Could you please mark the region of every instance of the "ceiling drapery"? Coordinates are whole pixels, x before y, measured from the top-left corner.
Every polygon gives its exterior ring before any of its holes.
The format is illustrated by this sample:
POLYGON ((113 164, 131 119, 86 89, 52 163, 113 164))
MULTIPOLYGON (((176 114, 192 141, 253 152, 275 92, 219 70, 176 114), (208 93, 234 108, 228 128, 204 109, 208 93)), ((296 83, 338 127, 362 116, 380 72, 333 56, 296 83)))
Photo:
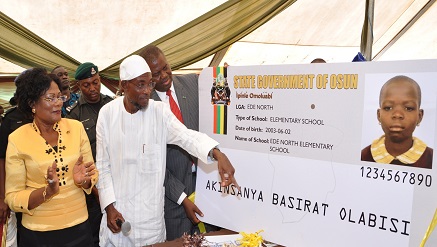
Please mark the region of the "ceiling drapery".
MULTIPOLYGON (((229 46, 254 30, 294 3, 297 0, 262 0, 258 1, 242 0, 230 0, 172 32, 151 43, 160 47, 166 55, 168 61, 174 70, 193 63, 211 55, 229 46)), ((55 47, 26 28, 0 12, 0 56, 6 60, 25 68, 34 67, 44 67, 50 70, 58 65, 63 66, 73 75, 77 67, 81 63, 55 47)), ((119 65, 124 58, 121 59, 107 68, 100 70, 100 76, 118 80, 119 65)), ((139 54, 140 49, 131 54, 139 54)))
POLYGON ((25 68, 36 67, 44 67, 50 70, 59 65, 63 66, 69 71, 75 71, 80 62, 69 56, 32 32, 7 16, 4 13, 0 12, 0 57, 13 63, 25 68))
MULTIPOLYGON (((213 54, 229 46, 254 30, 294 3, 297 0, 261 0, 257 1, 243 0, 230 0, 196 19, 157 40, 151 43, 161 48, 160 49, 166 54, 167 59, 173 69, 178 69, 196 62, 213 54)), ((121 59, 101 72, 113 78, 118 78, 118 70, 121 59)), ((140 49, 132 54, 139 54, 140 49)))

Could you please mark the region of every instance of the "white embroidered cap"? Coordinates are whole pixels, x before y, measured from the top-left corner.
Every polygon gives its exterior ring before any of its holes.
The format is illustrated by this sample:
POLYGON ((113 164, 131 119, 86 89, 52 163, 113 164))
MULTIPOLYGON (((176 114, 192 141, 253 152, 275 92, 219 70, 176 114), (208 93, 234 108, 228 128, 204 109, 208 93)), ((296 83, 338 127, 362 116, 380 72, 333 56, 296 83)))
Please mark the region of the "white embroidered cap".
POLYGON ((120 65, 120 80, 130 80, 135 78, 143 74, 151 71, 148 65, 145 60, 145 59, 138 55, 132 55, 124 59, 120 65))

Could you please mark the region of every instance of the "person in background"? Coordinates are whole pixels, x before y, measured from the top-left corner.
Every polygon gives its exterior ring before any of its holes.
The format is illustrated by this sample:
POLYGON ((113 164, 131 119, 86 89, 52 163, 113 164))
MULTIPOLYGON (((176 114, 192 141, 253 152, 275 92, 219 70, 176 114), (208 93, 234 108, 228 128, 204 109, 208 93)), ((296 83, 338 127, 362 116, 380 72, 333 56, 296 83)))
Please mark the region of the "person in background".
MULTIPOLYGON (((32 115, 24 113, 16 107, 19 95, 19 92, 15 92, 14 95, 9 102, 13 107, 8 110, 5 114, 2 125, 0 127, 0 181, 2 181, 0 184, 0 222, 7 225, 7 234, 2 238, 6 237, 6 247, 15 246, 19 243, 19 236, 17 233, 17 229, 21 228, 21 213, 11 212, 8 206, 4 201, 5 197, 5 161, 8 138, 10 134, 24 124, 31 123, 33 119, 32 115)), ((19 76, 15 77, 14 83, 17 88, 20 85, 25 74, 29 72, 31 69, 23 71, 19 76)))
POLYGON ((385 83, 381 89, 379 101, 380 107, 377 111, 377 117, 384 133, 381 137, 372 142, 372 144, 363 149, 361 155, 361 160, 386 164, 391 164, 432 169, 433 149, 428 147, 425 143, 418 138, 413 136, 414 129, 421 124, 424 114, 424 110, 420 108, 421 104, 421 89, 417 82, 411 78, 406 76, 400 75, 392 78, 385 83))
POLYGON ((82 122, 88 134, 93 153, 93 157, 95 157, 96 151, 96 126, 98 114, 102 106, 111 101, 112 97, 101 94, 101 82, 98 67, 92 63, 87 62, 78 66, 75 74, 75 78, 77 81, 77 85, 81 92, 81 94, 77 102, 74 103, 66 117, 78 120, 82 122))
POLYGON ((75 93, 72 93, 70 87, 70 82, 68 74, 64 67, 60 66, 56 66, 51 72, 53 74, 57 75, 61 80, 61 88, 60 86, 61 93, 67 97, 67 102, 66 100, 63 104, 62 111, 62 117, 65 117, 67 114, 71 109, 73 104, 77 102, 79 95, 75 93))
POLYGON ((352 61, 353 62, 365 62, 366 60, 366 59, 361 52, 358 52, 356 56, 355 55, 352 61))
MULTIPOLYGON (((70 111, 65 117, 78 120, 82 123, 84 127, 90 142, 93 158, 95 161, 96 157, 96 125, 99 112, 102 106, 111 101, 112 97, 107 96, 100 93, 101 87, 100 77, 98 71, 98 67, 92 63, 89 62, 79 65, 75 74, 75 79, 77 80, 77 84, 81 92, 81 94, 77 102, 73 104, 70 111)), ((92 194, 86 196, 89 220, 91 224, 94 242, 94 246, 99 247, 99 236, 100 224, 102 216, 98 199, 98 192, 96 187, 93 187, 92 194)))
POLYGON ((207 164, 217 159, 219 172, 223 186, 228 186, 233 183, 238 188, 234 175, 235 170, 226 156, 217 147, 218 143, 204 134, 186 128, 164 103, 148 99, 155 85, 146 61, 138 55, 132 55, 123 60, 120 66, 120 78, 124 94, 102 107, 97 124, 97 167, 100 172, 100 178, 97 185, 99 191, 101 210, 105 211, 102 220, 100 234, 100 246, 140 246, 163 242, 165 238, 164 207, 164 185, 167 144, 174 144, 180 146, 207 164), (120 234, 121 228, 116 222, 130 222, 131 231, 120 234))
MULTIPOLYGON (((150 68, 152 74, 152 78, 156 83, 155 90, 151 92, 151 98, 156 101, 161 101, 170 107, 172 111, 176 108, 180 115, 180 121, 189 129, 197 131, 199 130, 198 74, 173 75, 171 67, 162 51, 157 47, 153 45, 148 45, 140 52, 140 56, 144 58, 150 68), (175 104, 174 108, 171 104, 175 104)), ((179 146, 171 144, 167 146, 166 168, 175 178, 182 182, 181 186, 174 188, 166 186, 166 196, 175 191, 179 194, 184 195, 176 202, 172 201, 168 196, 165 199, 165 211, 166 239, 169 241, 180 237, 185 233, 192 234, 195 232, 199 233, 199 229, 195 226, 200 222, 195 213, 201 211, 186 197, 195 192, 197 159, 191 155, 179 146)), ((219 230, 214 226, 206 224, 207 231, 219 230)))
POLYGON ((23 212, 22 224, 23 226, 20 230, 20 246, 92 246, 92 238, 83 191, 90 193, 92 188, 98 179, 98 173, 93 163, 91 148, 82 124, 75 120, 61 118, 62 103, 66 100, 66 96, 61 94, 60 87, 56 82, 56 76, 51 77, 43 68, 34 68, 23 76, 22 81, 17 87, 18 101, 18 107, 22 112, 33 115, 33 122, 22 126, 10 134, 6 154, 6 202, 11 210, 18 212, 23 212))
POLYGON ((312 59, 311 63, 325 63, 327 62, 323 59, 321 58, 317 58, 313 60, 312 59))

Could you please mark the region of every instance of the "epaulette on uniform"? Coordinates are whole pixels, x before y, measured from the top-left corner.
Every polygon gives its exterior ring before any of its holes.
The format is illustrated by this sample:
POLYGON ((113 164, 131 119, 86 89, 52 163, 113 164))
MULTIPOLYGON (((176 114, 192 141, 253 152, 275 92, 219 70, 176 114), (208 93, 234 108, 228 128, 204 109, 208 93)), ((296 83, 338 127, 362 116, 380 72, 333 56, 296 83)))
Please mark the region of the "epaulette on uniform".
POLYGON ((78 104, 78 100, 76 100, 73 104, 65 108, 68 113, 70 113, 78 104))

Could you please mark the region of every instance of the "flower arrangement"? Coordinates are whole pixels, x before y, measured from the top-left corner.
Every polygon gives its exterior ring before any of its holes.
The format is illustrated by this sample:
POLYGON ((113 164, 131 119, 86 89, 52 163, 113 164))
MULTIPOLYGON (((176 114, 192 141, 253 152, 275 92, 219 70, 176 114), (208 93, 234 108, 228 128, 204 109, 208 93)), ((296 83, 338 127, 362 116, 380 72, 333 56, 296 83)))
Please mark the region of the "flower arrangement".
POLYGON ((263 239, 261 235, 259 233, 264 231, 262 230, 261 230, 254 233, 249 233, 241 232, 239 233, 243 236, 242 239, 239 239, 240 245, 240 246, 245 247, 259 247, 263 243, 263 239))
POLYGON ((264 231, 261 230, 254 233, 250 233, 240 232, 242 238, 237 240, 232 243, 216 243, 208 242, 202 234, 195 233, 192 235, 185 233, 182 237, 182 242, 183 247, 212 247, 210 246, 219 247, 258 247, 263 246, 263 239, 260 233, 264 231))
POLYGON ((192 235, 190 235, 186 233, 184 233, 182 237, 183 243, 183 247, 203 247, 208 245, 204 245, 204 241, 205 239, 203 235, 198 235, 200 234, 195 233, 192 235))

